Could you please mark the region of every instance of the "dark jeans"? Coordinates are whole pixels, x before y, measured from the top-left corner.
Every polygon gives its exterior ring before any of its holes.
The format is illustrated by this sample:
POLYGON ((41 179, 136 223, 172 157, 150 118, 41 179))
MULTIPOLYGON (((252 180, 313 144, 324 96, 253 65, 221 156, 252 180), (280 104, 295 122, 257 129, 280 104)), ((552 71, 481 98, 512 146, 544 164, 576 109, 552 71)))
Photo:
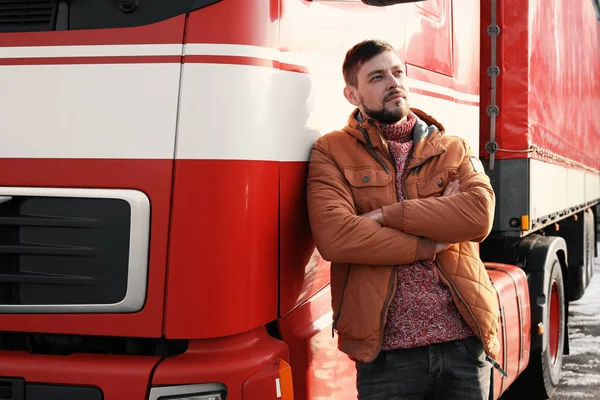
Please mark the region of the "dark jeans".
POLYGON ((416 348, 381 352, 372 363, 357 362, 357 387, 359 400, 413 400, 432 399, 489 400, 491 364, 486 361, 482 343, 476 336, 464 340, 454 341, 416 348))

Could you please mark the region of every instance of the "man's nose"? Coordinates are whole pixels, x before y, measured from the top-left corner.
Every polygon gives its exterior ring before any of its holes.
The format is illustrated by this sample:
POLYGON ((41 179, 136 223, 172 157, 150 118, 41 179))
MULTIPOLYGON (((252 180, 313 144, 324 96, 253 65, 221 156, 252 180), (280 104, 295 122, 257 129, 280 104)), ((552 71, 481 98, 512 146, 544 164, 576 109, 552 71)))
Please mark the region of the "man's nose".
POLYGON ((401 79, 396 77, 392 74, 390 74, 390 76, 388 80, 388 89, 392 89, 400 87, 402 84, 402 83, 401 79))

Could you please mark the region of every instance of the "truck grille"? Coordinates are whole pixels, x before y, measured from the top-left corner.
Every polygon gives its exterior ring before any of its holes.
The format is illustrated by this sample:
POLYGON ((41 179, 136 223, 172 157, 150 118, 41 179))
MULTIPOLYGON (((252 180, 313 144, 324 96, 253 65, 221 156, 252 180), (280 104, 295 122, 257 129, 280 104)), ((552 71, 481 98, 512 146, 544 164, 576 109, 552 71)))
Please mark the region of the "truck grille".
POLYGON ((47 400, 51 399, 72 400, 78 400, 82 399, 91 400, 102 400, 103 394, 101 390, 97 388, 80 386, 52 385, 26 382, 24 379, 8 378, 0 377, 0 399, 17 400, 47 400))
POLYGON ((131 246, 132 235, 140 234, 147 239, 147 221, 139 223, 139 210, 131 205, 137 203, 126 198, 59 196, 68 193, 68 189, 47 189, 53 192, 34 194, 35 189, 24 189, 26 193, 17 193, 11 188, 0 188, 0 312, 53 312, 110 311, 111 307, 119 309, 125 306, 128 312, 133 308, 139 309, 145 293, 146 258, 136 256, 147 252, 147 244, 140 252, 131 246), (132 296, 137 298, 135 308, 131 302, 132 296))
POLYGON ((57 4, 57 0, 0 0, 0 32, 13 31, 35 31, 52 30, 55 22, 57 4))

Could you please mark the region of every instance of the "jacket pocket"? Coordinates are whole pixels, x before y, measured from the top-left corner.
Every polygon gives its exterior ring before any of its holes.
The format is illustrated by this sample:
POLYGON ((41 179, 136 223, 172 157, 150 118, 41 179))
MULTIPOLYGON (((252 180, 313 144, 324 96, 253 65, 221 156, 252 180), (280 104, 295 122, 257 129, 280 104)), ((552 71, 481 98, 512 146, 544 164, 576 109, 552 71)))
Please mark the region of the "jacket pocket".
POLYGON ((371 167, 356 169, 343 169, 344 176, 350 185, 353 197, 358 214, 360 214, 371 211, 376 208, 389 204, 395 201, 389 194, 393 192, 388 188, 392 182, 392 175, 385 172, 371 167))
POLYGON ((350 184, 354 187, 361 188, 376 187, 388 185, 392 178, 392 174, 389 174, 382 170, 378 170, 370 167, 357 169, 343 169, 344 175, 350 184))
POLYGON ((417 190, 419 198, 436 197, 442 196, 443 192, 448 184, 453 180, 458 178, 457 171, 451 170, 446 170, 432 175, 432 177, 424 181, 417 183, 417 190))

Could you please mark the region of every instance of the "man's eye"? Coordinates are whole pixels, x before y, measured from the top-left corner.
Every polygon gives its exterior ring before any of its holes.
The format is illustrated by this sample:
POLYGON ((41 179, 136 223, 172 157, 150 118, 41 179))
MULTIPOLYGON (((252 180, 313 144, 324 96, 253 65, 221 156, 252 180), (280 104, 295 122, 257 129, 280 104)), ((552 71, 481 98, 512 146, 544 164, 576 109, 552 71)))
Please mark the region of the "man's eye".
POLYGON ((371 81, 380 80, 381 78, 381 76, 377 75, 378 76, 374 76, 371 80, 371 81))

